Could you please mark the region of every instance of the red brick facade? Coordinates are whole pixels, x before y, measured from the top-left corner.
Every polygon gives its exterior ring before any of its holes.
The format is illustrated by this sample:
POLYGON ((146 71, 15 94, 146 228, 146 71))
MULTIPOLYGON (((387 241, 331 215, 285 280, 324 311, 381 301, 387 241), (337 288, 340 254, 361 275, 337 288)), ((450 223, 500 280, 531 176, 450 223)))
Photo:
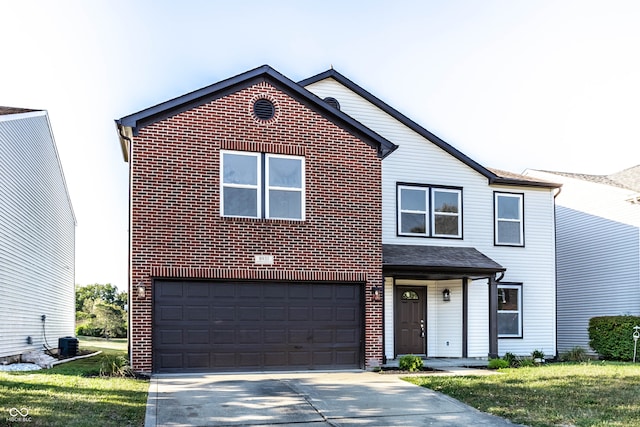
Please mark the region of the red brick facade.
POLYGON ((141 128, 133 140, 131 154, 131 340, 133 369, 149 373, 152 369, 152 311, 154 278, 231 279, 356 282, 365 283, 365 363, 369 366, 382 362, 382 302, 373 302, 370 289, 382 284, 381 203, 381 160, 374 148, 270 84, 262 82, 141 128), (220 149, 305 156, 306 219, 301 221, 234 218, 222 217, 220 213, 220 149), (270 99, 276 107, 275 118, 265 122, 256 119, 252 112, 253 101, 261 97, 270 99), (253 256, 263 254, 274 255, 274 265, 255 265, 253 256), (146 295, 138 298, 136 289, 142 283, 146 288, 146 295))

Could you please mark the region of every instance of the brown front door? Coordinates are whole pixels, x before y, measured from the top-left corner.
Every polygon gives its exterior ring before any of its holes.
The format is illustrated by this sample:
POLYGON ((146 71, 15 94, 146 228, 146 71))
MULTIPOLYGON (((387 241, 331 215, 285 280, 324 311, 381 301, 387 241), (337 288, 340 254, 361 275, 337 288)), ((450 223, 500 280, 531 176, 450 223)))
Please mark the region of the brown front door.
POLYGON ((395 309, 395 354, 426 354, 426 287, 399 287, 396 288, 395 309))

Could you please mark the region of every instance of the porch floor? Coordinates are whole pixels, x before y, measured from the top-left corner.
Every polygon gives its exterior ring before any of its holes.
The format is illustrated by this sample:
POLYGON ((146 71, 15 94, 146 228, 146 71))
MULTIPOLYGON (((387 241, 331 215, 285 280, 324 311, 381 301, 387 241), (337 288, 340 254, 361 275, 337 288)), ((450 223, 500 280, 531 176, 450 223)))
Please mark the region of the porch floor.
MULTIPOLYGON (((489 360, 480 358, 422 358, 424 367, 436 370, 449 371, 455 368, 487 368, 489 360)), ((386 364, 383 364, 382 367, 399 367, 399 359, 388 359, 386 364)))

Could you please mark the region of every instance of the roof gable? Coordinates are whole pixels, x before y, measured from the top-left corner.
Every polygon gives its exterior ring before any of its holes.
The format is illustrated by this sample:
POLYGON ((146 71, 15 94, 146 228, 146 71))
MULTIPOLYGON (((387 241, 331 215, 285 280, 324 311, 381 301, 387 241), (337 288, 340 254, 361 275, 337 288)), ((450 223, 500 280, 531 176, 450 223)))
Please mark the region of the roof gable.
POLYGON ((560 184, 552 183, 544 181, 539 181, 520 175, 507 172, 498 171, 484 167, 417 123, 398 111, 338 72, 334 68, 298 82, 298 84, 304 87, 329 78, 333 79, 380 109, 398 121, 440 148, 469 167, 487 178, 490 184, 552 188, 560 187, 560 184))
POLYGON ((248 87, 263 82, 267 82, 339 126, 361 139, 368 144, 377 149, 379 157, 383 158, 395 150, 397 146, 344 113, 328 104, 310 92, 267 65, 257 68, 173 99, 121 118, 116 121, 125 160, 128 161, 129 144, 132 137, 137 135, 140 129, 146 126, 248 87))

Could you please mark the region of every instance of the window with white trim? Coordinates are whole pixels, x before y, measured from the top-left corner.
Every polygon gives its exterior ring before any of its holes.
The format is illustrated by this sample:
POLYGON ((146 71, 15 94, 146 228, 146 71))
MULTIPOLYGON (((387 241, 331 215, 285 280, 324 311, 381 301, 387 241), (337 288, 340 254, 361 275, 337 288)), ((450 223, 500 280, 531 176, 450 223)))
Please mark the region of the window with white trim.
POLYGON ((498 338, 522 338, 522 284, 500 284, 498 287, 498 338))
POLYGON ((460 238, 462 234, 462 221, 461 198, 462 191, 458 189, 413 185, 398 185, 398 235, 407 236, 460 238))
POLYGON ((495 245, 520 246, 524 246, 524 234, 523 203, 524 195, 513 193, 502 193, 496 192, 494 195, 494 209, 495 221, 494 225, 495 245))
POLYGON ((276 219, 304 220, 305 204, 305 186, 304 157, 249 152, 229 151, 221 151, 221 216, 276 219))

